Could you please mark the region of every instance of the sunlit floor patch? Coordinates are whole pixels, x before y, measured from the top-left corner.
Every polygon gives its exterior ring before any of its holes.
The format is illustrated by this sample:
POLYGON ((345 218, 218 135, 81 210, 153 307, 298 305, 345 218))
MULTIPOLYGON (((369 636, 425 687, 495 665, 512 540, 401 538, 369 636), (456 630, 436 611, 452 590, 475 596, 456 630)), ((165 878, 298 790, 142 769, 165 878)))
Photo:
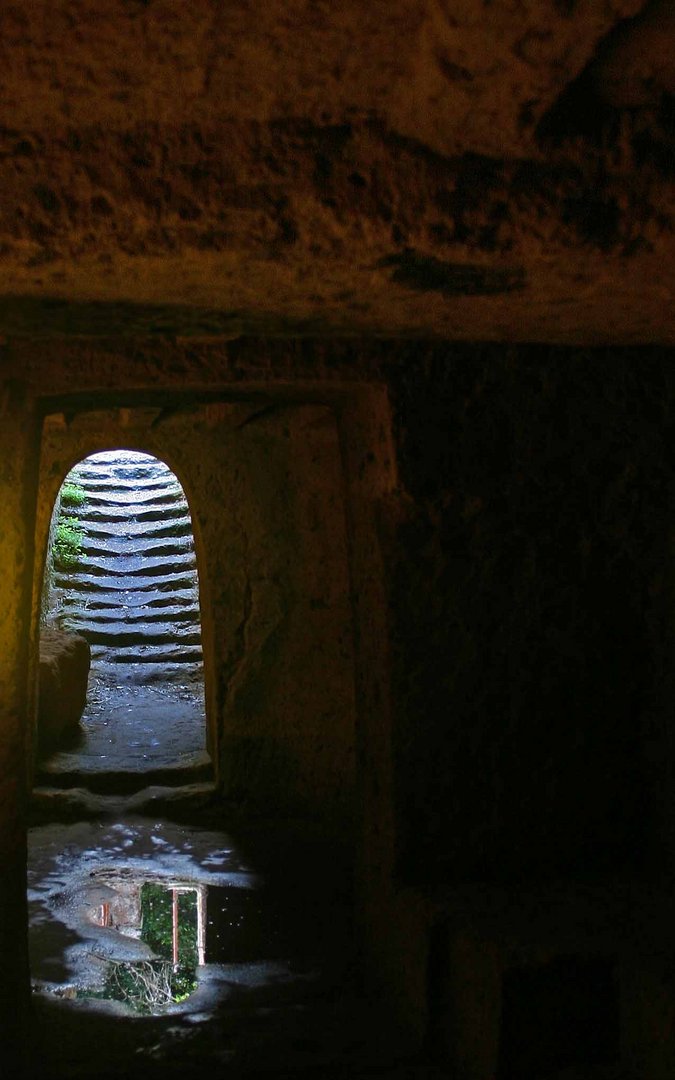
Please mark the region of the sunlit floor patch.
POLYGON ((140 774, 172 766, 201 766, 205 769, 210 762, 205 746, 203 702, 194 688, 168 683, 164 685, 129 685, 106 681, 93 670, 87 704, 76 735, 68 746, 52 751, 41 763, 40 769, 44 780, 70 773, 90 774, 122 769, 140 774))

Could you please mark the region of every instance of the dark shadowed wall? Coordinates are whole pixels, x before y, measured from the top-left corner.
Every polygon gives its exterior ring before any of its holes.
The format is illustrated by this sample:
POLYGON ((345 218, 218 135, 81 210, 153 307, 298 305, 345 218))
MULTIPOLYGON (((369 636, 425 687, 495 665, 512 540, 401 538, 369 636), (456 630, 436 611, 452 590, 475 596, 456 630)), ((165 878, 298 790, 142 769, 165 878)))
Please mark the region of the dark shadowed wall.
POLYGON ((672 690, 674 427, 675 373, 670 354, 653 351, 576 351, 447 347, 409 351, 409 361, 393 374, 392 387, 402 480, 410 497, 408 516, 398 529, 392 584, 396 647, 395 733, 399 871, 409 881, 526 879, 632 874, 661 867, 670 843, 672 690))

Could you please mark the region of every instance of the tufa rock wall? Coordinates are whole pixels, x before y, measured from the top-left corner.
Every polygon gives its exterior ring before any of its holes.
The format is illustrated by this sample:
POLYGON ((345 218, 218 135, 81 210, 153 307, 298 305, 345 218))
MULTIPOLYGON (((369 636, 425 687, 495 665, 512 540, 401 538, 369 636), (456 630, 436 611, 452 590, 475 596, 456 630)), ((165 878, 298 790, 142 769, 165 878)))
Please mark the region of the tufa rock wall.
POLYGON ((597 343, 675 340, 673 314, 673 48, 675 28, 669 0, 527 0, 523 3, 433 0, 330 4, 249 0, 233 9, 195 0, 188 13, 180 0, 82 0, 76 5, 38 1, 28 11, 9 3, 0 14, 4 58, 0 89, 5 114, 0 129, 0 331, 10 335, 171 333, 190 336, 256 334, 432 336, 444 339, 597 343))
POLYGON ((444 348, 411 354, 392 380, 402 479, 410 499, 407 515, 396 530, 392 598, 396 642, 395 747, 400 872, 407 882, 522 881, 665 874, 672 857, 672 773, 673 497, 674 491, 672 358, 660 352, 564 352, 533 347, 515 350, 444 348))
POLYGON ((45 625, 40 631, 37 730, 40 750, 44 752, 57 746, 77 731, 86 700, 90 661, 90 649, 87 640, 79 634, 61 630, 57 627, 45 625))

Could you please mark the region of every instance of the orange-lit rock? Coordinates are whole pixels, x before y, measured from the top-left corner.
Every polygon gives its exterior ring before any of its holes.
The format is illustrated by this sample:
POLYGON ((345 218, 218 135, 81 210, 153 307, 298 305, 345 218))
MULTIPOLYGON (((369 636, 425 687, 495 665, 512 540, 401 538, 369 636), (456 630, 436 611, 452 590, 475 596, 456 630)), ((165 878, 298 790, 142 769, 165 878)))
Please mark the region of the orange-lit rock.
POLYGON ((131 331, 230 336, 243 332, 414 335, 474 339, 588 342, 671 340, 673 191, 669 60, 673 24, 666 5, 617 2, 444 3, 421 0, 374 6, 252 3, 215 9, 203 0, 186 7, 174 0, 87 2, 77 5, 8 5, 0 15, 4 59, 0 87, 4 108, 0 162, 0 328, 7 333, 98 333, 107 312, 131 331), (77 303, 66 320, 51 300, 77 303))

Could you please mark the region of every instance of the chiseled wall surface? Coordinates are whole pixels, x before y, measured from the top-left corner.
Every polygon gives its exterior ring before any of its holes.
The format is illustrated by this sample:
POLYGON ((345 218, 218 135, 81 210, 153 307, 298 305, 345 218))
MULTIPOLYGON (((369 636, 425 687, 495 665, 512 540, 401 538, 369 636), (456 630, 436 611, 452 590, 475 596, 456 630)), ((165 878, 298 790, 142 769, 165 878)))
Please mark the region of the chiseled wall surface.
POLYGON ((9 1060, 21 1064, 21 1047, 28 1002, 28 967, 26 922, 25 856, 26 718, 30 705, 28 674, 30 639, 30 591, 33 557, 33 518, 37 479, 37 420, 23 388, 17 380, 2 379, 0 374, 0 594, 0 866, 0 963, 5 974, 0 987, 0 1043, 9 1060))
POLYGON ((445 340, 596 342, 675 342, 675 317, 669 301, 675 286, 672 116, 675 25, 671 0, 461 0, 340 0, 247 0, 233 5, 194 0, 77 0, 34 0, 0 6, 2 128, 0 132, 0 332, 8 334, 121 333, 137 335, 177 326, 186 334, 300 334, 429 335, 445 340))
POLYGON ((656 350, 569 351, 540 347, 466 349, 445 347, 412 350, 390 380, 402 479, 410 500, 392 552, 396 721, 395 735, 399 873, 408 882, 518 881, 666 875, 673 858, 672 740, 674 576, 675 384, 672 352, 656 350))

